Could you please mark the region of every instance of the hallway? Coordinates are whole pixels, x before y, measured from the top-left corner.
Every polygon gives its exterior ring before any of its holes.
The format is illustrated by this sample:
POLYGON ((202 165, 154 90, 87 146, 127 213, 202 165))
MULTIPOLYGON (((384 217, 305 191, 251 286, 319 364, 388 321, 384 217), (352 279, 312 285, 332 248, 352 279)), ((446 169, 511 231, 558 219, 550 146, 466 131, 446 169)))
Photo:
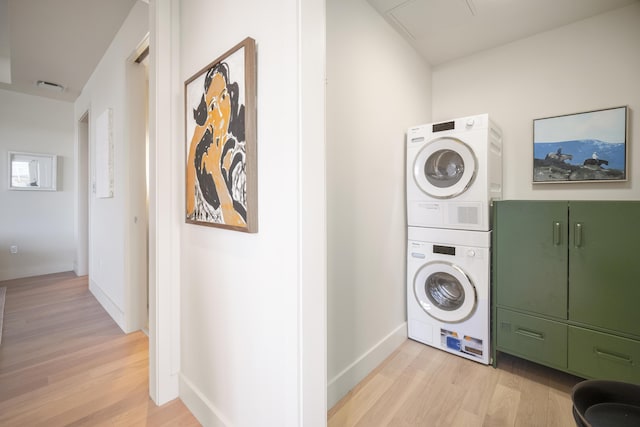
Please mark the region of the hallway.
POLYGON ((140 331, 125 335, 102 308, 88 290, 86 276, 78 277, 70 272, 0 282, 7 290, 2 341, 0 348, 0 426, 88 426, 107 425, 130 426, 199 426, 198 422, 180 400, 175 400, 159 408, 149 399, 148 378, 148 337, 140 331))

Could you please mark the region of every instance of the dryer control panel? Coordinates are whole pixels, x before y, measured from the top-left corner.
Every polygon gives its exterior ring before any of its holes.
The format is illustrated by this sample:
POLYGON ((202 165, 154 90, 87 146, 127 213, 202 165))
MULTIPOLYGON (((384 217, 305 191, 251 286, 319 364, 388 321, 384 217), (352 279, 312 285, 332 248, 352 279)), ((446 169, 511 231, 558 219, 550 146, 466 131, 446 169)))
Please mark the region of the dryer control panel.
POLYGON ((449 122, 438 123, 434 123, 432 126, 432 132, 438 132, 455 129, 455 121, 447 121, 449 122))

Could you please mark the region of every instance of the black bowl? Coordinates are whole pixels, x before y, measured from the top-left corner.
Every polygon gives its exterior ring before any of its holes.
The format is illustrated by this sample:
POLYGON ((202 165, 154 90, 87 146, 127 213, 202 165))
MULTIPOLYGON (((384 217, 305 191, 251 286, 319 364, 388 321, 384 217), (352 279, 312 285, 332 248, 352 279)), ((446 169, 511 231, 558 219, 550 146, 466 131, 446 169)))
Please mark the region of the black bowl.
POLYGON ((588 380, 577 384, 572 390, 573 414, 578 426, 583 427, 598 427, 603 419, 608 421, 607 426, 640 426, 640 385, 617 381, 603 380, 588 380))

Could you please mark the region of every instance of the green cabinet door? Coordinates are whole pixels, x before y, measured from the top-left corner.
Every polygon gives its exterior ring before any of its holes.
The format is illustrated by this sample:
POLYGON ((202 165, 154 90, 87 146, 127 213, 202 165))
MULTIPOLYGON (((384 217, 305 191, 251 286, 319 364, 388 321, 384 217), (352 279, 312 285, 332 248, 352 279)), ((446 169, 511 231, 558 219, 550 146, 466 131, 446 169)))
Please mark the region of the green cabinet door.
POLYGON ((640 202, 623 202, 605 201, 573 202, 569 204, 570 215, 569 236, 569 320, 589 326, 593 326, 640 337, 640 202))
POLYGON ((498 306, 510 308, 566 320, 567 316, 567 242, 568 202, 552 201, 499 201, 494 204, 495 213, 494 234, 495 232, 494 264, 497 289, 496 302, 498 306))

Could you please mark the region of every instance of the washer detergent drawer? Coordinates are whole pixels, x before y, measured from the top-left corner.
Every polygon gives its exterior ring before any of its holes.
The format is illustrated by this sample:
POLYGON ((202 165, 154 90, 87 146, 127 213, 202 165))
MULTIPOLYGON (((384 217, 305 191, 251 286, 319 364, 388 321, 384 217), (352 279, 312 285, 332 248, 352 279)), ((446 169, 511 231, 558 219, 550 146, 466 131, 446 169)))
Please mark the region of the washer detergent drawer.
POLYGON ((634 383, 640 383, 640 341, 610 335, 578 327, 569 326, 568 339, 569 344, 568 363, 569 370, 581 376, 588 378, 594 378, 624 381, 634 383))
POLYGON ((497 349, 549 366, 561 369, 567 369, 567 328, 565 324, 498 308, 497 313, 497 349))

